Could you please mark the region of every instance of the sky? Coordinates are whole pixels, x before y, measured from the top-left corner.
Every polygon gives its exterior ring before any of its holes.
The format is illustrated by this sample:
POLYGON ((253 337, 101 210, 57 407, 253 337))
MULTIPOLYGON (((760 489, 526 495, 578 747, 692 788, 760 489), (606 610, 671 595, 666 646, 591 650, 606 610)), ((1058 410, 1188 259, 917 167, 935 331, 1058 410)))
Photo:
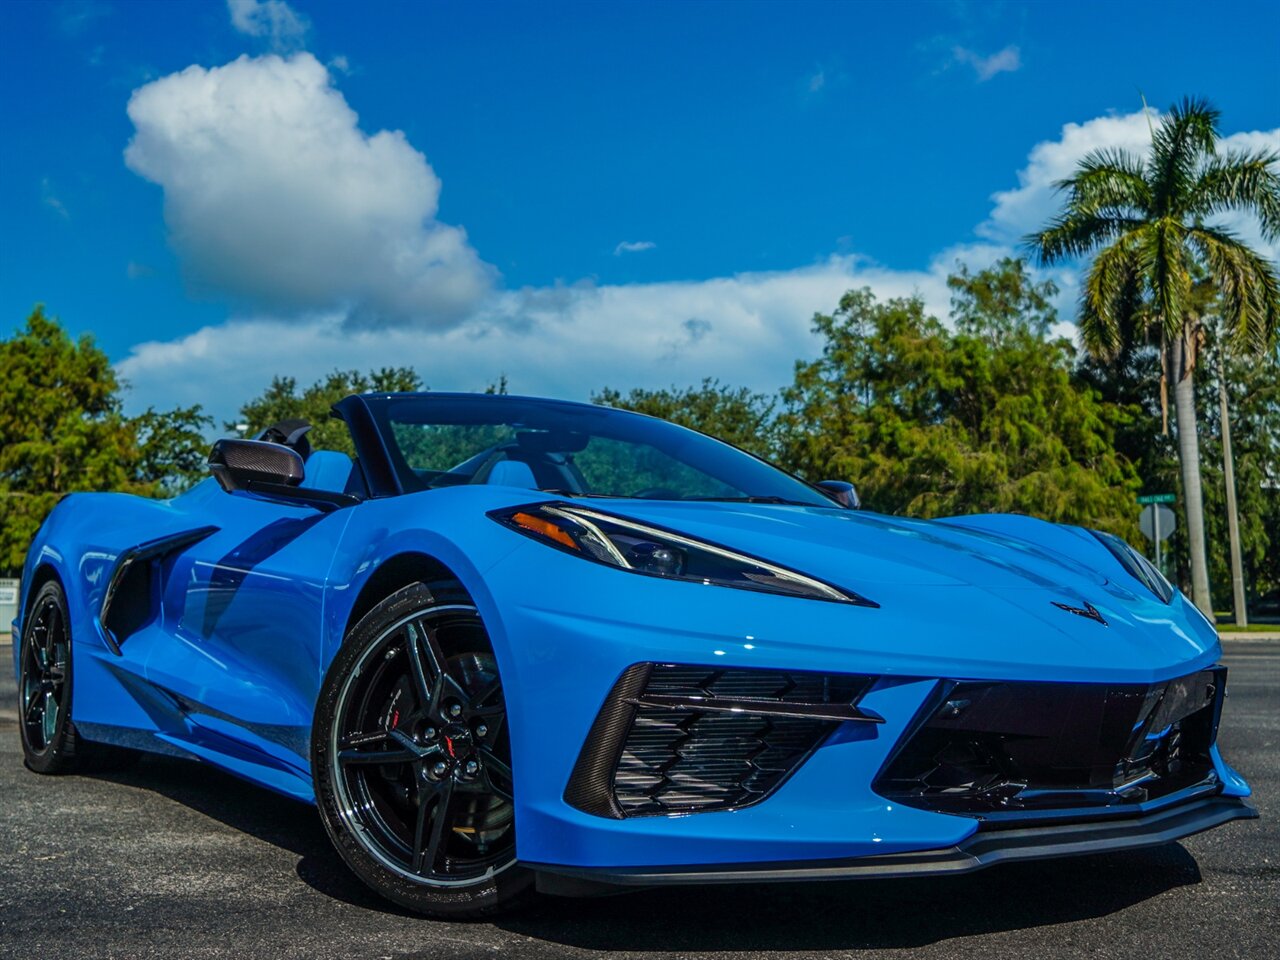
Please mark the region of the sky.
MULTIPOLYGON (((74 0, 0 3, 0 307, 13 329, 41 302, 75 334, 91 333, 129 384, 127 410, 200 403, 222 422, 279 373, 308 382, 334 369, 413 365, 433 389, 480 390, 505 374, 513 392, 584 399, 597 389, 689 385, 707 376, 769 392, 790 381, 794 362, 821 349, 809 327, 814 311, 831 311, 846 288, 869 286, 882 297, 918 294, 940 316, 948 305, 945 277, 960 259, 977 269, 1010 253, 1055 211, 1054 185, 1091 148, 1145 149, 1151 117, 1189 93, 1215 101, 1228 147, 1280 149, 1280 4, 1268 3, 630 3, 354 3, 301 0, 74 0)), ((1074 312, 1078 265, 1041 272, 1059 284, 1064 333, 1074 312)))

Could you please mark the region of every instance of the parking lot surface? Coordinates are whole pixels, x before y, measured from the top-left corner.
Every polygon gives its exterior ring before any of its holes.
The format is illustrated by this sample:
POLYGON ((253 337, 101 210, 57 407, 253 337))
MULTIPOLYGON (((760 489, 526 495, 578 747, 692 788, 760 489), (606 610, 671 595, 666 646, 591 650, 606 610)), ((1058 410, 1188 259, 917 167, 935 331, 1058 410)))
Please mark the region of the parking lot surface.
POLYGON ((22 767, 16 724, 16 695, 8 646, 0 651, 0 957, 46 958, 219 957, 449 958, 622 956, 637 957, 892 957, 909 952, 918 957, 1276 957, 1280 950, 1280 641, 1227 641, 1225 658, 1231 672, 1221 743, 1228 760, 1251 780, 1262 817, 1148 851, 999 867, 966 877, 661 890, 595 900, 546 900, 532 911, 486 923, 451 924, 418 919, 376 898, 351 877, 330 848, 315 811, 194 763, 147 758, 125 771, 92 776, 39 777, 22 767))

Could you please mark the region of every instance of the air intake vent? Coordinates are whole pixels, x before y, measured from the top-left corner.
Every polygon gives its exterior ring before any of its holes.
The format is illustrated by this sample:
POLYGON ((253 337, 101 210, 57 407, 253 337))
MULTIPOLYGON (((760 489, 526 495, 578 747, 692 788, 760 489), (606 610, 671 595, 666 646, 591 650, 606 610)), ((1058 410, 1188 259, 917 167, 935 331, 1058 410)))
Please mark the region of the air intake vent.
POLYGON ((761 801, 777 788, 841 722, 880 722, 880 718, 856 707, 873 678, 815 673, 664 664, 638 664, 628 669, 618 681, 597 718, 566 790, 565 801, 586 812, 614 818, 690 813, 738 808, 761 801))
POLYGON ((1062 683, 953 683, 919 728, 911 735, 875 782, 875 791, 898 802, 936 811, 977 815, 992 821, 1025 819, 1027 813, 1115 808, 1156 799, 1200 784, 1212 789, 1216 779, 1210 752, 1215 739, 1226 677, 1223 667, 1148 686, 1062 683))

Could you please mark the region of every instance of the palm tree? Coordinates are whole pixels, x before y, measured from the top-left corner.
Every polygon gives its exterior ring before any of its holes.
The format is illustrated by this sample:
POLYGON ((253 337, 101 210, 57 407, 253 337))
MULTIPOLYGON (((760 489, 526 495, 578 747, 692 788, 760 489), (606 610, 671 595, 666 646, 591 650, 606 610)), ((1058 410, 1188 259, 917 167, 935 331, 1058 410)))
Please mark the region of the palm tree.
POLYGON ((1201 340, 1199 311, 1193 292, 1193 275, 1203 270, 1218 291, 1223 320, 1235 350, 1262 353, 1272 341, 1280 318, 1280 287, 1275 266, 1226 229, 1211 222, 1224 213, 1241 211, 1255 215, 1268 242, 1280 236, 1280 154, 1260 151, 1217 152, 1219 112, 1204 100, 1185 99, 1153 128, 1151 149, 1145 159, 1121 149, 1098 150, 1081 160, 1073 176, 1057 185, 1067 194, 1062 212, 1041 231, 1025 239, 1042 266, 1093 254, 1081 298, 1080 323, 1086 348, 1099 357, 1114 358, 1135 344, 1151 341, 1161 345, 1161 402, 1164 409, 1168 377, 1173 374, 1178 447, 1191 561, 1193 599, 1209 618, 1213 617, 1208 577, 1192 374, 1201 340))

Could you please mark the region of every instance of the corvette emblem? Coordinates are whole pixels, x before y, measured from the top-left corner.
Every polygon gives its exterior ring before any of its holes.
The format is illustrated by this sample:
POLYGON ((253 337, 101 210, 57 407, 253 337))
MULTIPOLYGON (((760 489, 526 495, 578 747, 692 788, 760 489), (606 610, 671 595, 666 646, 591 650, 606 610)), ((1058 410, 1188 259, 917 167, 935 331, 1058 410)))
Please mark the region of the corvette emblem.
POLYGON ((1062 602, 1051 601, 1052 605, 1062 610, 1097 622, 1104 626, 1108 626, 1108 622, 1094 606, 1086 601, 1083 607, 1076 607, 1062 602))

